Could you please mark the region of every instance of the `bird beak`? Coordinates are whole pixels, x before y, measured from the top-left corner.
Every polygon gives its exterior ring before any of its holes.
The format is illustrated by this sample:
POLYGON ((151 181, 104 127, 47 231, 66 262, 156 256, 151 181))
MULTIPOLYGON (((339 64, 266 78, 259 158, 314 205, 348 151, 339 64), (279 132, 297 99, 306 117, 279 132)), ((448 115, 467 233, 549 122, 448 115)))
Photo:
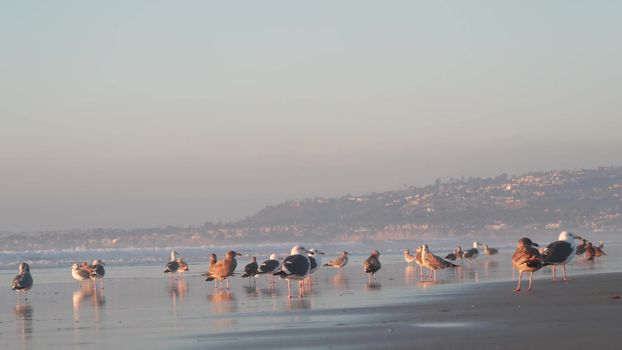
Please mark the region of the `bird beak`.
MULTIPOLYGON (((242 253, 236 253, 237 256, 242 256, 242 253)), ((249 254, 249 256, 250 256, 250 255, 249 254)))
POLYGON ((536 243, 534 242, 533 242, 532 241, 532 245, 538 247, 540 246, 536 243))
POLYGON ((580 236, 574 236, 575 240, 576 239, 582 240, 583 238, 580 236))
POLYGON ((324 255, 325 255, 325 253, 320 251, 318 251, 319 254, 324 255))

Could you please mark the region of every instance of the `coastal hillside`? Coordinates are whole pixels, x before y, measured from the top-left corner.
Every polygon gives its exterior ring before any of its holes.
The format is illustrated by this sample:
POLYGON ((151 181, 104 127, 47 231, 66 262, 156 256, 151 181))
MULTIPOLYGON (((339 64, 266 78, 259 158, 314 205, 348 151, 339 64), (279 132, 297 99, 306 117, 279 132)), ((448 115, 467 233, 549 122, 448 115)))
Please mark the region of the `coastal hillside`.
POLYGON ((76 231, 25 233, 5 233, 0 236, 0 248, 9 250, 26 245, 33 249, 72 247, 91 248, 169 246, 224 244, 230 242, 277 242, 299 240, 346 241, 388 239, 411 239, 427 235, 462 235, 485 232, 493 232, 574 229, 586 231, 611 231, 622 230, 622 167, 602 167, 596 169, 562 170, 529 173, 516 176, 504 174, 489 178, 454 178, 444 181, 438 179, 434 184, 402 190, 360 195, 346 195, 334 198, 311 198, 268 206, 254 215, 240 221, 229 223, 207 223, 198 227, 174 227, 125 230, 97 229, 76 231), (24 242, 24 236, 37 236, 24 242))

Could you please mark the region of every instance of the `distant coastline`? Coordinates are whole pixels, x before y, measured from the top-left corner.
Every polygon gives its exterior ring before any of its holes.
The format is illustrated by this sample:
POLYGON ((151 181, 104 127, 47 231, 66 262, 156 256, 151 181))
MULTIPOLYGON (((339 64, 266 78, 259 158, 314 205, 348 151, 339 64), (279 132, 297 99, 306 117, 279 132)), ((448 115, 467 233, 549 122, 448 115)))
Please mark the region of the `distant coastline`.
POLYGON ((438 180, 432 185, 364 195, 347 195, 335 198, 311 198, 298 201, 289 201, 267 207, 251 217, 231 223, 209 223, 196 227, 171 226, 160 228, 128 229, 94 229, 36 232, 0 232, 0 250, 28 250, 78 248, 90 249, 140 247, 205 246, 239 242, 254 243, 271 243, 298 241, 349 242, 383 240, 405 240, 444 236, 502 235, 518 232, 542 232, 568 229, 586 232, 613 232, 622 230, 622 167, 601 167, 596 169, 562 170, 529 173, 517 176, 502 174, 493 178, 478 178, 438 180), (37 237, 25 241, 25 237, 37 237))

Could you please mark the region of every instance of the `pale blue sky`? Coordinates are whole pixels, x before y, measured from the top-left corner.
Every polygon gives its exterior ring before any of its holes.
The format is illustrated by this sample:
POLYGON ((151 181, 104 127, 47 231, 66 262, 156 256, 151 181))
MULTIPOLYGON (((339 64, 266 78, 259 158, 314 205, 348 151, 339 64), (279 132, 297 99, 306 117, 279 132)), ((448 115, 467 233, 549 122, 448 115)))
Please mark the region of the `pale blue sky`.
POLYGON ((622 42, 621 1, 170 1, 0 1, 0 231, 95 227, 130 227, 201 223, 208 220, 244 218, 266 205, 290 199, 390 190, 460 176, 494 176, 504 172, 515 174, 533 170, 622 165, 622 42))

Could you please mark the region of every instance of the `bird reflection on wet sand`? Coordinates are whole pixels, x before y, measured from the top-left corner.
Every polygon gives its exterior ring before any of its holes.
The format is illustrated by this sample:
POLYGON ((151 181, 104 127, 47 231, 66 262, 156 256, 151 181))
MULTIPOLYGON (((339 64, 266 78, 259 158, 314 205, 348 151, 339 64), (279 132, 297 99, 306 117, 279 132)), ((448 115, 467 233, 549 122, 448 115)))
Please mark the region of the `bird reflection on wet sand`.
POLYGON ((404 274, 405 285, 412 285, 416 283, 418 278, 416 266, 408 265, 405 267, 404 274))
POLYGON ((288 310, 303 310, 310 309, 311 307, 311 298, 288 298, 288 310))
POLYGON ((336 286, 343 287, 347 288, 349 285, 347 276, 341 272, 332 276, 329 280, 329 284, 332 286, 336 286))
POLYGON ((168 296, 172 298, 175 304, 178 299, 182 301, 188 293, 189 289, 188 284, 182 276, 180 279, 170 281, 166 288, 166 292, 168 296))
POLYGON ((365 290, 368 291, 376 291, 381 290, 382 286, 381 283, 374 281, 368 281, 365 285, 365 290))
POLYGON ((15 306, 15 314, 17 329, 17 333, 20 338, 21 342, 21 348, 25 349, 29 348, 28 344, 32 336, 33 330, 33 315, 34 313, 33 308, 30 304, 24 303, 20 303, 15 306))
POLYGON ((94 285, 89 283, 90 284, 85 284, 77 290, 73 292, 72 301, 74 312, 74 318, 80 318, 75 314, 79 312, 82 302, 86 300, 90 301, 90 305, 92 306, 94 311, 97 312, 100 307, 104 306, 106 301, 104 294, 103 289, 99 288, 94 288, 94 285))
MULTIPOLYGON (((233 294, 228 290, 223 289, 215 291, 213 294, 208 294, 208 298, 210 309, 210 313, 217 314, 234 314, 237 310, 237 301, 233 294)), ((231 327, 239 322, 238 320, 232 317, 226 317, 222 318, 218 318, 210 319, 210 327, 217 330, 227 330, 231 327)))

